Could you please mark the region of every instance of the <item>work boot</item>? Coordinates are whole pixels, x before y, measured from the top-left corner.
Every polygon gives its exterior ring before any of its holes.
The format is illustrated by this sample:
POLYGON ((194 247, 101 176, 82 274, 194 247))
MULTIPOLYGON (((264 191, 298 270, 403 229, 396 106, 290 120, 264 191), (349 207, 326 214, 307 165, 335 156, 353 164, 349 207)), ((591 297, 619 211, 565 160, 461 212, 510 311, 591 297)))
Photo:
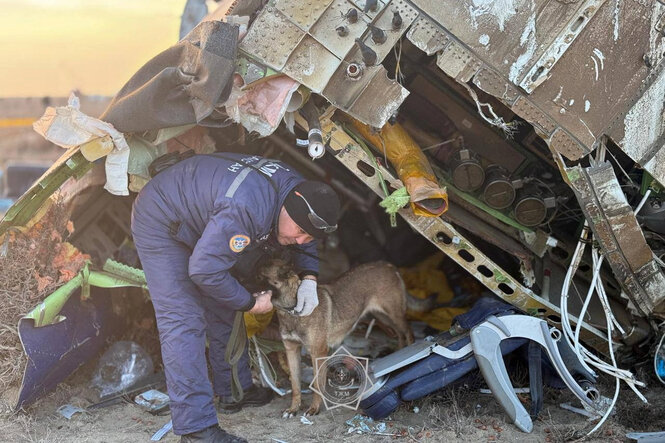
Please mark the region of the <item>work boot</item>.
POLYGON ((181 437, 180 443, 247 443, 246 439, 227 433, 225 430, 221 429, 219 425, 217 424, 200 431, 183 435, 181 437))
POLYGON ((221 397, 219 401, 219 412, 229 414, 238 412, 244 407, 255 407, 262 406, 270 402, 273 397, 273 391, 268 388, 259 387, 253 384, 249 389, 245 390, 243 398, 240 402, 236 402, 231 398, 221 397))

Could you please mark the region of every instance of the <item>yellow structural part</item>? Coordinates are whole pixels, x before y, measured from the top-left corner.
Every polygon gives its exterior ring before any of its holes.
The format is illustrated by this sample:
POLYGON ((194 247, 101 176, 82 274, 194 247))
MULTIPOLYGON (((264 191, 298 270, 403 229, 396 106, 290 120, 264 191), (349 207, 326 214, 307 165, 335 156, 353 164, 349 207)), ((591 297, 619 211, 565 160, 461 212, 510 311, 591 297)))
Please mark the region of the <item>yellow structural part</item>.
POLYGON ((445 188, 441 188, 427 159, 415 141, 399 123, 393 124, 388 123, 378 132, 373 131, 371 127, 354 119, 352 123, 354 128, 365 139, 380 151, 384 151, 387 158, 396 170, 399 177, 406 187, 409 194, 412 209, 416 215, 434 217, 438 217, 448 209, 448 196, 445 188))

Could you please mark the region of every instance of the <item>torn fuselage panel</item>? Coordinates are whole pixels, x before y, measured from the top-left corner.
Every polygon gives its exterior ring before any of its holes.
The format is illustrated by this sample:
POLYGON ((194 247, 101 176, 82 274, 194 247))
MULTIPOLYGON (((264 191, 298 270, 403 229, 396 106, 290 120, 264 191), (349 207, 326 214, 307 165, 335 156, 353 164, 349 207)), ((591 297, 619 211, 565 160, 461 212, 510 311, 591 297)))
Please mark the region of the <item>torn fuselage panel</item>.
POLYGON ((386 70, 380 64, 417 16, 417 12, 408 2, 401 0, 386 3, 378 2, 376 10, 363 11, 361 7, 348 2, 325 0, 311 2, 305 7, 297 0, 281 0, 265 7, 253 22, 239 47, 241 51, 260 63, 290 76, 314 92, 321 94, 333 104, 361 121, 374 127, 382 127, 403 102, 409 92, 396 81, 388 78, 386 70), (377 61, 370 63, 361 53, 356 42, 358 38, 374 55, 377 61), (401 25, 397 26, 393 24, 394 10, 400 14, 401 25), (385 39, 376 38, 371 26, 382 31, 385 39), (346 15, 350 9, 355 10, 356 21, 346 15), (343 32, 337 31, 340 26, 345 27, 343 32))
POLYGON ((652 315, 665 317, 665 276, 656 262, 653 253, 647 244, 643 232, 636 219, 632 208, 628 203, 610 163, 606 162, 598 166, 583 168, 579 166, 567 169, 567 173, 588 222, 594 234, 594 239, 598 241, 617 279, 639 314, 646 316, 652 315))

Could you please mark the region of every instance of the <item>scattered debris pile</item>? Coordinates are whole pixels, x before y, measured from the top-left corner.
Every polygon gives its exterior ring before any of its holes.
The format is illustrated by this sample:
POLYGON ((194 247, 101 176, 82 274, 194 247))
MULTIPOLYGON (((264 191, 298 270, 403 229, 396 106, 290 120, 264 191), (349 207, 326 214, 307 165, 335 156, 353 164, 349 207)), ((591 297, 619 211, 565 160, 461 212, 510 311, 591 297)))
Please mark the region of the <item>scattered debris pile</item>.
POLYGON ((9 387, 20 381, 26 360, 19 338, 17 327, 18 321, 22 317, 53 291, 76 275, 90 257, 79 251, 65 240, 75 231, 65 204, 59 199, 55 199, 39 221, 26 230, 11 230, 5 235, 0 252, 0 291, 3 301, 0 307, 0 390, 4 391, 9 387))

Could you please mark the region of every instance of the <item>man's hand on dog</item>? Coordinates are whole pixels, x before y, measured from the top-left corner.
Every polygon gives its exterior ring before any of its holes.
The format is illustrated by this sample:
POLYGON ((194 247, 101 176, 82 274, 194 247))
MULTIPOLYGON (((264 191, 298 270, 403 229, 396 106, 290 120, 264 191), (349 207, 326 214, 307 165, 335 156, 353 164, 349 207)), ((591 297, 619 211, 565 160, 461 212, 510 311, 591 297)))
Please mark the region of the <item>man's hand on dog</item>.
POLYGON ((269 290, 251 294, 256 298, 254 307, 247 312, 254 314, 261 314, 269 312, 274 308, 271 301, 272 291, 269 290))
POLYGON ((317 292, 317 282, 315 278, 309 277, 305 277, 301 282, 298 288, 297 295, 297 303, 294 309, 294 314, 301 316, 309 316, 319 304, 317 292))

